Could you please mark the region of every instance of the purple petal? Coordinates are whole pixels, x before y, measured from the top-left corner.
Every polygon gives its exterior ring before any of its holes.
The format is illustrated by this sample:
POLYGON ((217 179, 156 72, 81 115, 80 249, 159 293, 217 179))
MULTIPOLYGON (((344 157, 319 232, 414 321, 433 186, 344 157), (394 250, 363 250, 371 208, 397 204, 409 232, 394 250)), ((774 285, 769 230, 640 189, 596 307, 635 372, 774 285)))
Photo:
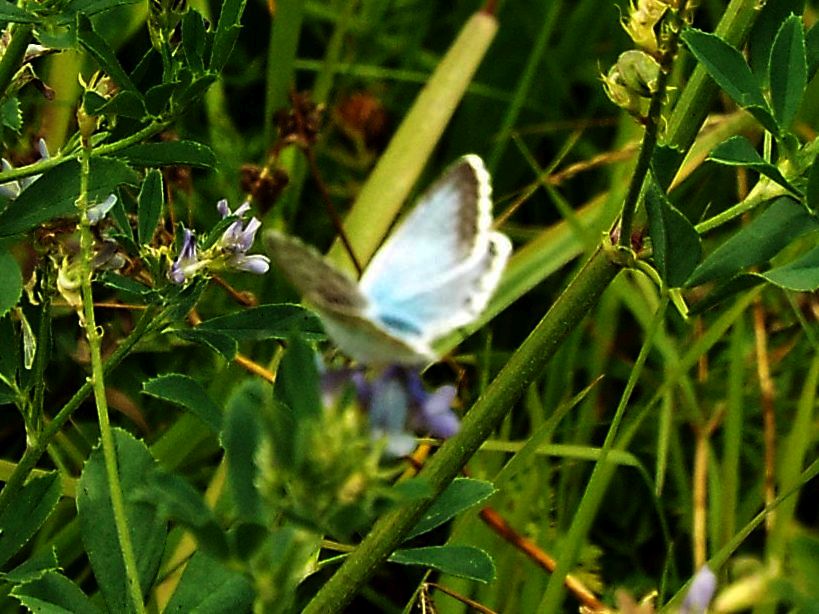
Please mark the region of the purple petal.
POLYGON ((194 233, 185 227, 184 232, 183 245, 177 258, 174 262, 169 273, 170 279, 176 283, 184 283, 191 272, 195 271, 196 266, 199 262, 197 253, 195 237, 194 233))
POLYGON ((456 434, 460 428, 460 422, 457 415, 452 411, 451 406, 456 395, 456 387, 447 385, 439 388, 433 393, 428 396, 419 413, 420 420, 432 436, 439 438, 447 438, 456 434))
POLYGON ((50 159, 50 156, 45 139, 41 137, 38 141, 37 147, 40 154, 41 160, 46 160, 50 159))
POLYGON ((263 255, 256 254, 252 255, 238 255, 230 259, 228 263, 230 268, 241 271, 250 272, 256 274, 265 274, 269 269, 269 265, 270 261, 268 257, 263 255))
POLYGON ((220 199, 217 204, 217 209, 222 218, 232 215, 226 199, 220 199))
POLYGON ((248 212, 249 212, 251 208, 250 203, 246 201, 232 214, 240 218, 243 216, 248 212))
POLYGON ((717 580, 715 575, 708 565, 704 565, 695 575, 681 607, 681 612, 685 614, 703 614, 706 610, 712 599, 716 590, 717 580))

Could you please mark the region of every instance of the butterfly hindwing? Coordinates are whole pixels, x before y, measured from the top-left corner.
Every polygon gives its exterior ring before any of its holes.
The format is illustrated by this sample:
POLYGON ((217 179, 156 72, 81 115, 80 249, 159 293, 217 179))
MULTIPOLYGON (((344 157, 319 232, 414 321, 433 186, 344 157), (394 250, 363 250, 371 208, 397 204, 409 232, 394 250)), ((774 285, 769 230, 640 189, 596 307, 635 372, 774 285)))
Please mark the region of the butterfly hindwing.
POLYGON ((264 240, 268 252, 289 281, 316 310, 321 317, 328 335, 350 356, 364 363, 386 363, 395 362, 413 364, 434 358, 432 350, 414 336, 401 337, 393 335, 383 326, 367 317, 368 301, 360 292, 357 284, 343 273, 332 266, 315 250, 298 240, 272 230, 265 233, 264 240))

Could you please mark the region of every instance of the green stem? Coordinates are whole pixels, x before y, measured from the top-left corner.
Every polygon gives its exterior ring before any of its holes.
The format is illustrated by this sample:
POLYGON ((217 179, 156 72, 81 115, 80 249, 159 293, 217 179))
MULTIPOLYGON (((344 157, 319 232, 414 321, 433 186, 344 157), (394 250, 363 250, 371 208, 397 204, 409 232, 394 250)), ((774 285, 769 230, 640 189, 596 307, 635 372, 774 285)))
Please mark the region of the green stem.
POLYGON ((539 376, 566 336, 575 329, 596 303, 619 269, 604 249, 598 248, 528 337, 514 354, 468 413, 459 434, 447 441, 418 475, 427 481, 435 495, 429 499, 415 502, 386 514, 376 523, 371 532, 306 607, 305 614, 322 614, 339 611, 348 603, 373 572, 401 542, 433 500, 459 473, 462 467, 499 425, 532 382, 539 376))
MULTIPOLYGON (((677 56, 679 35, 682 30, 681 24, 678 19, 677 27, 673 29, 666 43, 667 48, 663 55, 660 65, 660 69, 656 84, 656 88, 652 96, 646 120, 645 129, 638 157, 623 206, 621 215, 619 245, 624 247, 631 248, 631 235, 634 216, 657 143, 663 105, 666 97, 667 87, 673 64, 677 56)), ((685 9, 685 2, 681 2, 679 7, 676 11, 679 16, 685 9)))
POLYGON ((34 24, 25 23, 27 24, 14 24, 10 31, 11 39, 0 61, 0 97, 4 96, 16 73, 23 61, 28 44, 31 43, 34 24))
POLYGON ((51 271, 50 263, 47 259, 45 265, 40 268, 41 279, 40 284, 42 299, 40 309, 40 319, 37 337, 37 348, 33 364, 34 386, 34 392, 30 409, 30 417, 37 426, 36 434, 41 431, 44 419, 44 396, 46 383, 45 376, 45 370, 48 359, 51 337, 51 271))
MULTIPOLYGON (((70 154, 53 157, 0 173, 0 184, 21 178, 43 173, 70 159, 81 159, 82 151, 78 150, 70 154)), ((160 120, 155 120, 137 132, 117 141, 95 147, 94 155, 107 155, 122 150, 162 131, 171 123, 167 118, 160 120)))
POLYGON ((131 600, 137 613, 144 613, 144 608, 133 546, 129 530, 116 456, 116 447, 109 419, 101 351, 102 334, 95 321, 92 287, 94 238, 92 233, 88 210, 91 205, 88 200, 88 189, 90 173, 91 147, 87 138, 83 138, 83 145, 80 158, 81 167, 80 192, 76 205, 80 211, 80 245, 83 270, 81 275, 82 281, 83 322, 90 351, 92 373, 91 378, 97 410, 105 466, 115 525, 120 546, 131 600))
POLYGON ((598 511, 613 473, 616 468, 616 464, 608 462, 608 458, 617 438, 618 431, 633 391, 638 381, 647 358, 654 345, 654 339, 664 319, 669 298, 666 294, 657 310, 648 330, 640 352, 634 366, 631 370, 628 381, 624 390, 583 496, 574 514, 571 525, 563 541, 563 545, 558 555, 558 564, 551 576, 542 600, 536 612, 558 612, 565 593, 564 580, 575 564, 582 545, 598 511))
MULTIPOLYGON (((93 388, 92 382, 89 378, 84 383, 46 426, 36 440, 27 449, 6 482, 5 486, 0 493, 0 514, 14 501, 14 495, 21 489, 28 477, 35 469, 37 463, 51 441, 59 432, 74 412, 91 393, 93 388)), ((130 352, 151 328, 152 323, 162 320, 150 309, 145 311, 132 332, 113 353, 103 366, 104 375, 109 374, 130 352)))

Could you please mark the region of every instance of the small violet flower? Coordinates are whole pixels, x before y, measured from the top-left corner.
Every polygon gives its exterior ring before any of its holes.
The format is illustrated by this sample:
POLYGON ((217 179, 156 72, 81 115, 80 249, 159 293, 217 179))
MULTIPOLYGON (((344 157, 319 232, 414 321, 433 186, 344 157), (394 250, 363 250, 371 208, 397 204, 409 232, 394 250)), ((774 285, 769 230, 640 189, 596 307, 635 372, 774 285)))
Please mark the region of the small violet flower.
POLYGON ((169 276, 172 281, 178 284, 182 284, 194 274, 202 265, 198 258, 195 236, 191 230, 185 228, 182 248, 179 255, 172 265, 169 276))
POLYGON ((216 243, 210 248, 198 254, 196 243, 192 230, 184 229, 185 233, 182 248, 179 255, 172 265, 169 276, 172 281, 179 284, 185 283, 199 270, 206 267, 212 270, 224 269, 250 272, 258 274, 266 273, 269 268, 269 258, 260 254, 247 255, 247 251, 251 248, 261 224, 257 218, 253 217, 247 222, 241 219, 250 209, 249 203, 244 203, 234 213, 230 210, 227 201, 223 199, 217 203, 217 208, 223 219, 231 215, 240 218, 230 224, 216 243))
POLYGON ((344 369, 324 372, 322 376, 322 392, 326 404, 336 399, 345 386, 352 384, 358 402, 368 412, 371 431, 374 438, 387 437, 386 453, 395 457, 409 455, 416 446, 415 433, 428 433, 437 438, 447 438, 457 433, 460 427, 457 415, 450 409, 456 393, 455 387, 450 385, 443 386, 432 392, 426 390, 418 373, 404 367, 390 366, 373 381, 367 380, 360 369, 344 369))
POLYGON ((703 565, 695 575, 681 607, 681 613, 686 614, 704 614, 707 610, 716 590, 717 580, 715 575, 708 565, 703 565))
POLYGON ((261 226, 261 222, 254 216, 246 223, 241 219, 250 209, 249 203, 245 202, 234 212, 231 211, 226 200, 222 199, 217 204, 217 208, 223 219, 228 216, 233 215, 240 218, 230 225, 219 240, 218 245, 228 256, 227 267, 231 269, 250 272, 258 274, 265 274, 269 268, 269 260, 266 256, 258 254, 252 255, 247 255, 247 251, 251 248, 258 230, 261 226))

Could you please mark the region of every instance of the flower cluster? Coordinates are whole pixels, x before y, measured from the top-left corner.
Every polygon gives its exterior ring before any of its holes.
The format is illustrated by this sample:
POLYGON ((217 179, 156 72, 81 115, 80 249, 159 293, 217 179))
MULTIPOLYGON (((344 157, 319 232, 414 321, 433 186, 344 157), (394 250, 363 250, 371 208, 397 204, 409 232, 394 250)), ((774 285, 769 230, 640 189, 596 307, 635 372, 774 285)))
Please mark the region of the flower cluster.
POLYGON ((348 386, 353 386, 358 404, 368 412, 371 433, 374 438, 386 438, 386 453, 392 456, 403 456, 412 452, 416 445, 414 433, 426 433, 439 438, 447 438, 457 433, 460 426, 458 418, 451 408, 456 392, 455 386, 445 385, 432 392, 426 390, 418 373, 405 367, 395 365, 389 367, 373 380, 368 380, 361 369, 344 369, 327 371, 322 374, 322 390, 325 404, 332 404, 348 386))
POLYGON ((260 274, 266 273, 269 268, 269 260, 266 256, 258 254, 248 255, 247 251, 251 248, 261 224, 257 218, 253 217, 247 222, 243 218, 250 209, 249 203, 244 203, 235 211, 231 211, 226 200, 222 199, 217 204, 217 208, 223 219, 233 217, 238 218, 229 225, 217 242, 211 247, 200 253, 197 248, 195 234, 185 227, 181 249, 169 272, 169 277, 174 283, 181 284, 187 282, 201 270, 206 268, 212 271, 224 270, 245 271, 260 274))

